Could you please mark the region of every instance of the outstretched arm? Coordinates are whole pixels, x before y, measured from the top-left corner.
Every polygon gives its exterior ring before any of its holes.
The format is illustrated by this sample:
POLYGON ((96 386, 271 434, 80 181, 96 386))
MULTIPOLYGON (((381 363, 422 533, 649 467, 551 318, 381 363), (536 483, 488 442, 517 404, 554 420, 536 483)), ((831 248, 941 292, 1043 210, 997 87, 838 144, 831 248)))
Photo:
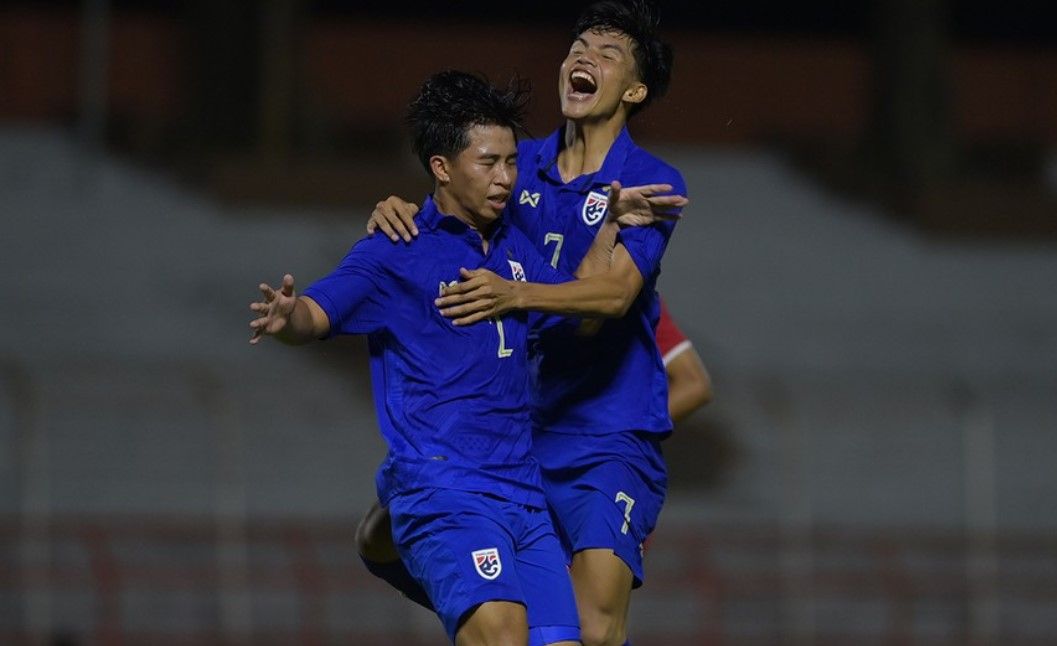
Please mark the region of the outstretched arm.
POLYGON ((638 226, 680 217, 679 210, 689 202, 684 196, 655 195, 672 190, 672 185, 658 184, 622 189, 617 181, 611 185, 611 216, 596 235, 595 240, 576 271, 578 280, 559 284, 529 283, 505 280, 487 270, 460 270, 461 282, 444 290, 444 295, 435 301, 443 316, 454 319, 455 325, 468 325, 486 318, 500 316, 513 309, 529 310, 587 318, 620 318, 627 312, 644 284, 644 278, 625 246, 616 243, 620 225, 638 226))
POLYGON ((263 297, 262 301, 251 303, 250 308, 258 315, 250 324, 252 332, 250 343, 257 344, 265 336, 272 336, 283 343, 291 345, 300 345, 326 336, 329 332, 330 326, 328 317, 315 301, 310 298, 302 296, 298 297, 294 290, 294 279, 290 274, 285 274, 279 291, 262 282, 259 287, 263 297))

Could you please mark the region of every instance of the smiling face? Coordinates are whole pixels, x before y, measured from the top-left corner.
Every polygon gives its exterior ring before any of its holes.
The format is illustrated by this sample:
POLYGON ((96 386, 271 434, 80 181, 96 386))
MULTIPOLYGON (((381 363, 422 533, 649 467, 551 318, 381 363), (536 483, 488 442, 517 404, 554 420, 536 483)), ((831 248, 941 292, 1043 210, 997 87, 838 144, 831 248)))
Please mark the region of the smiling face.
POLYGON ((505 207, 517 178, 517 149, 516 140, 511 128, 493 125, 486 126, 476 125, 467 130, 468 145, 452 158, 436 155, 429 160, 437 181, 436 200, 441 211, 454 216, 479 230, 485 229, 497 219, 505 207))
POLYGON ((561 66, 559 77, 559 90, 562 112, 566 118, 578 121, 613 118, 621 109, 627 110, 627 104, 635 104, 645 99, 647 88, 639 79, 633 52, 634 42, 625 34, 615 31, 593 31, 589 30, 577 36, 561 66))

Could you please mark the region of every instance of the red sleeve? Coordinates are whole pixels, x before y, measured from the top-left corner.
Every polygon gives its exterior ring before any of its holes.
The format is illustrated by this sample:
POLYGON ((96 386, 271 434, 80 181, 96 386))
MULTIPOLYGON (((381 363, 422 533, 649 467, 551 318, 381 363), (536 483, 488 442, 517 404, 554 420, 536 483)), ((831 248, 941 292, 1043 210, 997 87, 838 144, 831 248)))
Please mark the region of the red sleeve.
POLYGON ((672 318, 662 298, 661 300, 661 311, 656 331, 656 340, 660 353, 665 364, 678 354, 690 347, 690 342, 678 327, 672 318))

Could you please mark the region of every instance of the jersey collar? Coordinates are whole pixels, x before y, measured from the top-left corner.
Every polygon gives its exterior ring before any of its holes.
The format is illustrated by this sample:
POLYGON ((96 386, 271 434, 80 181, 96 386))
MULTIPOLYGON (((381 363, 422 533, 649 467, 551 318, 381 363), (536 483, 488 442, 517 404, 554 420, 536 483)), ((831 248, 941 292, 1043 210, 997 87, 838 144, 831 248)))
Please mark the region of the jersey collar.
POLYGON ((565 185, 578 191, 585 192, 598 185, 608 186, 611 182, 620 178, 620 174, 629 153, 635 145, 630 136, 627 127, 623 127, 608 152, 601 168, 593 174, 583 175, 566 184, 562 180, 557 163, 557 158, 563 146, 565 127, 563 126, 552 133, 541 145, 537 154, 537 163, 541 173, 552 182, 561 185, 565 185))
MULTIPOLYGON (((480 238, 478 233, 461 220, 453 216, 442 213, 437 207, 432 195, 427 196, 417 217, 422 225, 429 230, 441 230, 459 236, 472 238, 474 243, 478 242, 480 238)), ((504 214, 500 216, 493 229, 490 241, 497 240, 508 224, 504 209, 504 214)))

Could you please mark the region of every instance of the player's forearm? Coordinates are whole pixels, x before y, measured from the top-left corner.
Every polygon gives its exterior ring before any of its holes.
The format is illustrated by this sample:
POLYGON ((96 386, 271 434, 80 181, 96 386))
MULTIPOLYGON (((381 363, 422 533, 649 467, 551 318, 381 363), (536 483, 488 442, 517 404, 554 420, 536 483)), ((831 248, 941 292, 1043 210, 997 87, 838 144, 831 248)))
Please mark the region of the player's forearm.
POLYGON ((585 278, 606 272, 611 266, 613 251, 616 244, 619 225, 615 222, 606 222, 600 228, 591 246, 575 272, 576 278, 585 278))
POLYGON ((603 273, 598 275, 560 284, 550 284, 514 282, 515 309, 537 311, 570 316, 608 318, 621 318, 634 300, 634 296, 626 282, 611 273, 603 273))
POLYGON ((670 388, 668 402, 669 414, 674 423, 687 417, 693 412, 710 401, 711 393, 701 383, 690 383, 678 388, 670 388))
POLYGON ((274 335, 277 340, 288 345, 302 345, 318 339, 326 334, 326 330, 320 330, 318 325, 314 320, 308 304, 303 297, 299 297, 286 325, 274 335))
POLYGON ((697 409, 711 402, 713 398, 712 379, 696 351, 691 346, 671 359, 666 366, 669 390, 668 407, 670 416, 674 422, 680 421, 697 409))

